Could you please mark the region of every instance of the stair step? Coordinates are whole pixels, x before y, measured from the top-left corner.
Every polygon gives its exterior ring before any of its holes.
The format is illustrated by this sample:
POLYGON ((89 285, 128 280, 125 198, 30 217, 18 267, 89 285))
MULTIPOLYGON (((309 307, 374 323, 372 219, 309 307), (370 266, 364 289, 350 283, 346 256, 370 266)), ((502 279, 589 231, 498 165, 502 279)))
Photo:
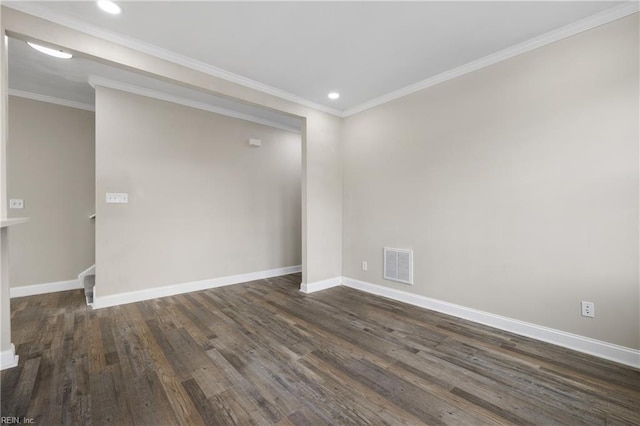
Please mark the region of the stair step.
POLYGON ((88 304, 92 304, 93 302, 93 292, 95 284, 95 275, 86 275, 84 278, 84 290, 87 303, 88 304))

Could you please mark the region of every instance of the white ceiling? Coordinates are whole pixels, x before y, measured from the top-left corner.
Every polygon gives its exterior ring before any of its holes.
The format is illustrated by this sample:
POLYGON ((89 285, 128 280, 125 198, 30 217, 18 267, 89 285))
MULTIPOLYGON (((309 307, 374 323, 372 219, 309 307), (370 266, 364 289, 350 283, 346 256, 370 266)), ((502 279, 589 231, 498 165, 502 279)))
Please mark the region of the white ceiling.
MULTIPOLYGON (((623 2, 590 1, 550 2, 250 2, 175 2, 121 2, 123 13, 117 16, 108 15, 97 8, 95 2, 25 2, 4 4, 86 31, 100 34, 134 47, 198 67, 288 98, 301 98, 338 114, 404 88, 617 6, 623 2), (340 100, 330 101, 326 94, 333 90, 341 92, 340 100)), ((28 78, 28 71, 10 78, 28 78)))

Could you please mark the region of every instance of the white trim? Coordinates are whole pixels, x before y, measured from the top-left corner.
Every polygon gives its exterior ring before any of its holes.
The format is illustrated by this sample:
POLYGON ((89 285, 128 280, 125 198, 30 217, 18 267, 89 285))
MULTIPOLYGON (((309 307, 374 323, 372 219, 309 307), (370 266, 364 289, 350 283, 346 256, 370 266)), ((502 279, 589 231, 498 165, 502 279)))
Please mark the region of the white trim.
POLYGON ((42 8, 31 2, 12 2, 2 5, 64 26, 138 51, 206 74, 250 88, 257 91, 271 95, 302 105, 337 116, 341 116, 342 111, 306 99, 302 97, 224 70, 194 59, 143 41, 134 38, 121 35, 92 26, 75 19, 65 17, 42 8))
POLYGON ((14 89, 8 89, 9 96, 13 96, 18 97, 44 102, 60 105, 68 107, 90 111, 95 112, 95 108, 93 105, 85 104, 64 99, 48 96, 30 92, 14 89))
POLYGON ((83 288, 82 282, 77 279, 72 280, 39 284, 25 286, 11 287, 10 290, 10 298, 20 297, 43 294, 55 292, 79 289, 83 288))
POLYGON ((95 275, 95 271, 96 269, 95 265, 96 264, 92 265, 78 275, 78 279, 79 279, 87 275, 95 275))
POLYGON ((95 275, 96 268, 94 264, 78 275, 78 281, 82 287, 80 288, 84 288, 84 280, 87 275, 95 275))
POLYGON ((11 349, 0 352, 0 370, 4 370, 10 368, 17 367, 19 360, 19 356, 15 354, 15 347, 12 342, 11 349))
POLYGON ((179 294, 209 289, 274 277, 301 272, 301 265, 286 267, 230 276, 164 286, 129 292, 103 296, 98 296, 96 291, 100 285, 96 285, 94 292, 94 299, 93 308, 97 309, 115 306, 179 294))
POLYGON ((437 75, 389 93, 343 111, 342 117, 347 117, 427 88, 509 59, 547 45, 635 13, 640 9, 639 3, 635 1, 629 1, 621 5, 605 10, 599 13, 552 31, 546 33, 505 49, 441 73, 437 75))
POLYGON ((233 110, 204 103, 173 95, 164 92, 97 76, 91 75, 88 81, 92 87, 101 86, 155 99, 156 99, 210 112, 252 122, 300 134, 301 129, 285 125, 276 121, 258 117, 250 114, 241 113, 233 110))
POLYGON ((640 369, 640 350, 625 347, 586 337, 498 315, 435 299, 349 278, 343 276, 342 281, 345 286, 373 294, 461 318, 546 342, 623 364, 640 369))
POLYGON ((307 294, 319 291, 338 286, 342 285, 342 277, 335 277, 333 278, 327 279, 310 283, 301 283, 300 287, 300 291, 307 294))
POLYGON ((22 217, 14 217, 12 218, 1 218, 0 221, 0 228, 3 228, 12 226, 28 222, 30 218, 22 217))

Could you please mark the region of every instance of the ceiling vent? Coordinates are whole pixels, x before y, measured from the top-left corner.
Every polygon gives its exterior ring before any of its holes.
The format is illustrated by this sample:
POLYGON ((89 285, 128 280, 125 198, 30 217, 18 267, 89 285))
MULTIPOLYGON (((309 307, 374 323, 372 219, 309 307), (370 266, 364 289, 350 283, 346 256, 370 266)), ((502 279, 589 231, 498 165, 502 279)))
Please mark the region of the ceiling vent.
POLYGON ((407 284, 413 284, 413 251, 410 250, 390 248, 384 247, 384 278, 388 280, 395 281, 407 284))

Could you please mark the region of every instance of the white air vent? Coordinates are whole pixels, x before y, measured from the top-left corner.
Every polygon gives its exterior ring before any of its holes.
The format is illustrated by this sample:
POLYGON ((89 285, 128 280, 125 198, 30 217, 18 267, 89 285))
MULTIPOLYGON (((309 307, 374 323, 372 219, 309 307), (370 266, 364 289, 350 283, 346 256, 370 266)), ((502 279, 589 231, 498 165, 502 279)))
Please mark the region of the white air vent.
POLYGON ((384 278, 388 280, 395 281, 407 284, 413 284, 413 254, 412 250, 397 249, 384 247, 384 278))

